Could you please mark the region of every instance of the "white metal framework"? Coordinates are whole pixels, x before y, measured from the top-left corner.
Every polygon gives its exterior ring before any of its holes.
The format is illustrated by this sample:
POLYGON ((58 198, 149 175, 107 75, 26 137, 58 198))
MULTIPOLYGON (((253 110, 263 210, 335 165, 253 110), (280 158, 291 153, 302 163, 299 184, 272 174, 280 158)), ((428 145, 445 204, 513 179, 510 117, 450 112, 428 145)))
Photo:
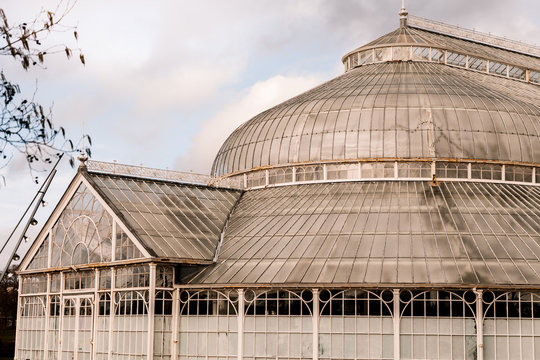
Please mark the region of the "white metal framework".
POLYGON ((19 316, 19 337, 25 340, 17 344, 17 359, 316 359, 472 359, 483 358, 512 359, 535 359, 540 353, 538 330, 540 326, 540 294, 532 291, 433 290, 385 289, 208 289, 190 290, 173 285, 172 267, 140 266, 94 271, 95 280, 84 294, 74 293, 65 280, 71 273, 60 273, 64 289, 58 293, 53 293, 52 276, 46 274, 37 282, 34 277, 23 277, 19 316), (29 283, 48 284, 45 291, 38 286, 27 287, 29 283), (150 276, 157 280, 153 287, 148 282, 150 276), (148 353, 150 342, 153 347, 153 355, 148 353), (127 276, 134 281, 120 280, 127 276), (150 297, 150 287, 155 292, 150 297))

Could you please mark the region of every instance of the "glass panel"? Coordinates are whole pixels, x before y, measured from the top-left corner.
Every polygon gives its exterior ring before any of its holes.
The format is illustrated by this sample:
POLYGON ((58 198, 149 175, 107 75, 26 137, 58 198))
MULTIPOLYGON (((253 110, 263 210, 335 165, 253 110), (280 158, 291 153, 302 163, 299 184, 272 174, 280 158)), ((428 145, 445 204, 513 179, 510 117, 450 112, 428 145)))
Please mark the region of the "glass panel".
POLYGON ((429 59, 429 48, 421 47, 413 47, 413 59, 418 60, 423 60, 428 61, 429 59))
POLYGON ((465 67, 466 65, 466 55, 451 52, 447 52, 447 64, 456 65, 456 66, 465 67))
POLYGON ((529 71, 529 81, 532 82, 536 83, 540 83, 540 72, 533 71, 529 71))
POLYGON ((163 288, 172 288, 174 282, 173 278, 174 274, 174 270, 173 267, 167 266, 159 266, 157 267, 156 278, 156 287, 163 288))
POLYGON ((94 271, 80 271, 78 272, 73 272, 65 273, 65 280, 64 289, 68 290, 72 290, 87 289, 95 288, 95 275, 94 271))
POLYGON ((432 48, 431 51, 431 60, 437 62, 444 62, 444 52, 441 50, 436 49, 432 48))
POLYGON ((358 66, 358 54, 356 53, 349 56, 348 60, 350 63, 350 67, 353 68, 357 66, 358 66))
POLYGON ((306 181, 312 181, 321 180, 324 178, 323 171, 323 167, 321 166, 307 166, 303 167, 297 167, 296 170, 296 180, 297 182, 306 181))
POLYGON ((111 261, 112 254, 111 247, 112 219, 99 202, 82 183, 68 204, 57 222, 53 227, 51 266, 56 267, 90 263, 105 262, 111 261))
MULTIPOLYGON (((26 296, 20 298, 19 303, 20 318, 17 324, 17 350, 18 358, 23 359, 45 359, 44 351, 46 334, 45 335, 46 323, 45 321, 47 309, 45 296, 26 296)), ((49 334, 53 333, 54 329, 50 326, 49 334)))
POLYGON ((505 181, 526 182, 532 182, 532 176, 533 168, 529 167, 515 166, 506 165, 505 168, 505 181))
POLYGON ((358 170, 359 164, 327 164, 327 180, 338 179, 354 179, 358 178, 358 170))
POLYGON ((392 55, 392 49, 390 48, 381 48, 373 50, 375 51, 375 60, 376 62, 380 62, 391 61, 392 59, 391 53, 392 55))
POLYGON ((248 290, 245 295, 246 302, 245 307, 245 335, 250 341, 245 343, 244 350, 246 354, 253 354, 270 358, 309 358, 312 353, 312 321, 311 313, 313 296, 310 290, 296 291, 278 290, 280 291, 248 290))
POLYGON ((54 293, 59 292, 60 292, 61 282, 61 277, 59 273, 55 273, 51 274, 51 279, 50 292, 54 293))
POLYGON ((247 187, 250 188, 250 187, 265 186, 266 184, 266 171, 257 171, 255 172, 249 173, 247 176, 247 187))
POLYGON ((320 291, 320 305, 319 354, 321 359, 393 359, 393 327, 392 323, 393 295, 392 291, 340 290, 325 290, 320 291))
POLYGON ((154 354, 153 359, 158 360, 170 360, 172 352, 171 346, 173 337, 173 325, 172 321, 173 307, 173 295, 172 291, 166 290, 156 291, 155 302, 154 329, 154 354))
POLYGON ((507 65, 505 64, 500 63, 492 61, 490 61, 489 64, 489 72, 495 74, 506 76, 507 74, 507 65))
POLYGON ((111 287, 111 269, 101 269, 99 273, 99 289, 102 290, 110 289, 111 287))
POLYGON ((403 290, 400 295, 400 306, 402 314, 401 325, 401 359, 430 359, 434 358, 471 359, 476 358, 475 304, 476 295, 471 291, 424 291, 426 292, 403 290))
MULTIPOLYGON (((179 335, 178 350, 180 359, 236 359, 238 345, 238 322, 237 317, 238 295, 235 290, 214 291, 209 290, 201 291, 181 291, 180 298, 179 335)), ((250 332, 250 323, 246 320, 245 327, 245 355, 253 354, 254 334, 250 332)))
POLYGON ((472 69, 480 71, 486 71, 487 67, 487 63, 486 60, 472 57, 469 57, 469 68, 472 69))
POLYGON ((149 286, 149 265, 140 265, 138 266, 133 266, 118 268, 116 269, 115 280, 115 287, 118 288, 145 287, 149 286))
POLYGON ((142 258, 143 256, 139 249, 138 249, 125 232, 120 229, 120 226, 117 226, 116 243, 115 254, 116 260, 124 260, 129 259, 142 258))
POLYGON ((290 168, 277 168, 279 169, 275 169, 269 170, 269 184, 275 184, 288 183, 292 182, 292 169, 290 168))
POLYGON ((536 358, 535 353, 535 345, 532 339, 537 338, 540 331, 540 300, 538 293, 516 292, 505 293, 500 291, 485 291, 482 298, 485 318, 484 323, 484 343, 485 353, 487 358, 505 359, 524 358, 531 359, 536 358))
POLYGON ((45 239, 28 266, 28 269, 34 270, 35 269, 39 269, 46 268, 48 264, 48 260, 49 240, 49 236, 47 235, 45 239))
POLYGON ((47 279, 46 275, 36 275, 32 276, 26 276, 22 277, 22 294, 43 293, 47 291, 47 279))
POLYGON ((509 77, 518 79, 523 80, 525 80, 526 76, 526 72, 525 69, 520 68, 512 66, 509 66, 509 71, 508 69, 509 77))
POLYGON ((421 162, 398 162, 398 177, 403 178, 427 178, 431 179, 431 163, 421 162))
POLYGON ((373 61, 373 50, 370 50, 360 53, 360 65, 372 63, 373 61))

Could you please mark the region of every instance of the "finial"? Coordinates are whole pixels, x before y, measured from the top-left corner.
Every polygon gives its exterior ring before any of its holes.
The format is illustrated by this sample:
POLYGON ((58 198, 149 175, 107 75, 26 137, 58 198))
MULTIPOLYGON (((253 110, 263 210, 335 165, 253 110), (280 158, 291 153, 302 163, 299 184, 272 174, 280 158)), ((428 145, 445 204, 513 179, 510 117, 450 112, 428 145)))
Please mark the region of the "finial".
POLYGON ((86 156, 85 151, 85 141, 84 126, 84 122, 83 120, 82 129, 82 149, 81 154, 76 158, 81 162, 80 167, 86 167, 86 161, 88 160, 88 156, 86 156))
POLYGON ((408 13, 405 7, 405 0, 402 0, 402 6, 400 12, 398 13, 400 16, 400 27, 402 27, 402 28, 407 26, 407 19, 408 13))

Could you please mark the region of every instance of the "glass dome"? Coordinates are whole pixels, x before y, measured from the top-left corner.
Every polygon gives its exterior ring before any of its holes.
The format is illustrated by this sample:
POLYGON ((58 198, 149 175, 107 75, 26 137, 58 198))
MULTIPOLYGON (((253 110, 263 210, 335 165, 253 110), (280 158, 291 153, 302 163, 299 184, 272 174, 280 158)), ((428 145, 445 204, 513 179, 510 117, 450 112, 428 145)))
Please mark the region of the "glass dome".
POLYGON ((235 130, 224 143, 217 155, 212 168, 212 175, 217 177, 260 168, 332 161, 343 161, 363 159, 443 159, 462 160, 469 159, 512 162, 529 164, 540 163, 540 109, 538 105, 540 87, 529 84, 540 81, 540 60, 535 57, 421 30, 405 27, 392 32, 369 44, 351 52, 343 57, 346 73, 258 115, 235 130))

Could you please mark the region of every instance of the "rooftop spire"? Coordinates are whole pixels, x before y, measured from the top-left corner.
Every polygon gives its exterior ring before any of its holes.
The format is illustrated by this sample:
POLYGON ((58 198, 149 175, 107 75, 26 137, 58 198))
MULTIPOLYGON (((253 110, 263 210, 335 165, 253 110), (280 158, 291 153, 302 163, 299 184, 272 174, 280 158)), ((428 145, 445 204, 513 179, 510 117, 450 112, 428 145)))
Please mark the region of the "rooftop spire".
POLYGON ((400 27, 402 27, 402 28, 407 26, 407 19, 408 13, 405 7, 405 0, 402 0, 402 5, 401 9, 399 13, 400 17, 400 27))
POLYGON ((82 131, 82 149, 81 153, 77 159, 80 161, 80 167, 86 167, 86 162, 88 159, 88 157, 85 152, 85 141, 84 126, 84 122, 83 120, 82 131))

